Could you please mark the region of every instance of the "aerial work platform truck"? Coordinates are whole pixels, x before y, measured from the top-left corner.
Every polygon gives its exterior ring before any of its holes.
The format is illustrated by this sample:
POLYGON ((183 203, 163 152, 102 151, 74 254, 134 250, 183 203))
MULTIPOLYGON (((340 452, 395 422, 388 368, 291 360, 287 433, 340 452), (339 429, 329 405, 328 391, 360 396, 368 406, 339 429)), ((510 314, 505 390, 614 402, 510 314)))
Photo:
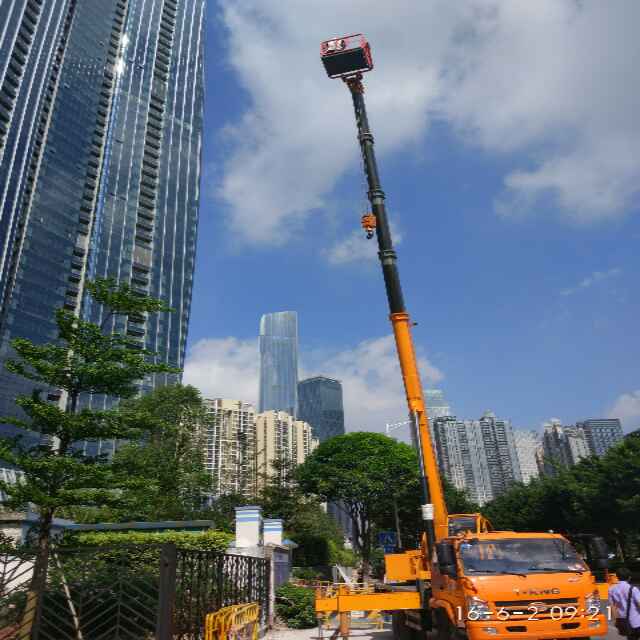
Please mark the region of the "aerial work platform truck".
POLYGON ((374 69, 371 48, 363 34, 352 34, 321 42, 321 59, 328 76, 343 81, 351 94, 371 208, 360 220, 368 239, 376 236, 390 314, 420 468, 423 530, 420 549, 385 556, 386 583, 377 589, 341 585, 318 588, 316 595, 316 610, 319 616, 334 613, 339 615, 340 626, 335 633, 347 638, 350 611, 392 611, 394 633, 400 640, 417 640, 421 638, 486 640, 583 638, 606 635, 610 611, 606 599, 608 550, 602 538, 591 537, 589 541, 589 566, 565 536, 555 533, 495 531, 481 514, 448 514, 438 467, 431 440, 426 409, 412 336, 412 323, 405 304, 374 149, 374 138, 369 125, 364 98, 363 74, 374 69), (605 573, 603 582, 597 583, 592 568, 605 573))

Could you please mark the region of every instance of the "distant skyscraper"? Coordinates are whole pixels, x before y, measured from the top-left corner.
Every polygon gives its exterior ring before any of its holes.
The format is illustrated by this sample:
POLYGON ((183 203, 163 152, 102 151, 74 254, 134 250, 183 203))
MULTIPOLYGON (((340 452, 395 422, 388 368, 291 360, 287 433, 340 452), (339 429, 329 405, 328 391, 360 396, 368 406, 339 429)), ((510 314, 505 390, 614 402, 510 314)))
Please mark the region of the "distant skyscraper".
POLYGON ((424 397, 427 411, 427 415, 430 420, 440 417, 451 416, 452 414, 451 408, 442 391, 437 389, 424 389, 424 397))
POLYGON ((260 353, 261 359, 260 366, 259 413, 271 410, 286 412, 293 417, 297 416, 298 403, 297 399, 298 383, 298 332, 297 313, 292 311, 285 311, 262 315, 260 323, 260 353))
POLYGON ((298 418, 307 422, 312 426, 314 435, 320 442, 337 435, 341 435, 345 433, 342 384, 337 380, 321 376, 311 378, 298 382, 298 418))
MULTIPOLYGON (((13 0, 0 3, 0 258, 0 362, 8 358, 11 338, 25 337, 42 344, 57 338, 53 310, 63 307, 84 318, 127 333, 139 345, 159 352, 159 360, 177 367, 183 366, 190 308, 198 216, 203 120, 203 56, 205 0, 45 0, 13 0), (135 291, 163 299, 175 312, 115 321, 104 317, 102 308, 85 295, 85 280, 108 276, 131 284, 135 291)), ((0 365, 0 416, 12 413, 15 394, 29 392, 32 384, 7 374, 0 365)), ((168 380, 163 376, 143 381, 146 391, 168 380)), ((91 402, 104 406, 109 401, 96 397, 91 402)), ((101 449, 98 442, 89 452, 101 449)))
POLYGON ((479 421, 461 421, 452 416, 446 416, 433 419, 434 440, 441 473, 457 488, 465 491, 470 499, 482 506, 494 497, 492 486, 490 470, 479 421))
POLYGON ((462 449, 460 439, 460 430, 464 430, 464 423, 457 420, 455 416, 443 416, 434 418, 431 422, 432 438, 435 451, 441 473, 457 488, 463 490, 468 490, 470 496, 474 491, 476 482, 468 483, 465 474, 465 466, 462 456, 462 449))
POLYGON ((563 427, 558 419, 553 419, 544 424, 544 431, 542 441, 543 445, 542 466, 541 471, 546 475, 556 475, 556 466, 571 466, 590 455, 589 448, 583 430, 572 426, 563 427))
POLYGON ((209 417, 204 430, 206 451, 205 462, 207 470, 212 476, 214 484, 214 495, 219 496, 225 494, 235 493, 250 498, 254 497, 256 492, 256 414, 253 406, 238 400, 224 399, 205 399, 209 417))
POLYGON ((609 448, 622 441, 624 437, 620 420, 616 419, 590 419, 580 422, 575 425, 584 432, 589 450, 591 455, 600 456, 604 455, 609 448))
POLYGON ((481 505, 503 493, 515 482, 520 481, 521 475, 512 428, 509 421, 496 418, 495 414, 487 411, 480 420, 471 420, 461 421, 452 416, 439 416, 432 421, 433 440, 437 458, 442 474, 457 488, 465 490, 470 498, 481 505))
POLYGON ((497 418, 494 413, 487 411, 479 421, 491 477, 492 491, 495 497, 499 495, 509 488, 512 483, 522 481, 512 428, 510 421, 497 418))
POLYGON ((539 476, 539 472, 536 455, 542 445, 540 435, 535 431, 515 429, 514 434, 514 438, 516 450, 520 468, 522 482, 527 483, 532 479, 539 476))

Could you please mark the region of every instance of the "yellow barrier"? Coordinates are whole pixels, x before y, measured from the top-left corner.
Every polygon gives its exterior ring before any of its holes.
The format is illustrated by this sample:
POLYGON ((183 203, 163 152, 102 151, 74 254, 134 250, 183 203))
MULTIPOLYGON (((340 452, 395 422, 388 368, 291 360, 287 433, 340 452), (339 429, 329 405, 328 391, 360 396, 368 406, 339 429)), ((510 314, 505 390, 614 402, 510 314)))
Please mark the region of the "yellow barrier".
POLYGON ((258 640, 260 608, 257 603, 248 604, 228 606, 206 616, 205 621, 205 640, 231 640, 235 639, 258 640))
MULTIPOLYGON (((366 612, 367 614, 360 622, 368 624, 372 624, 373 628, 380 630, 384 629, 384 616, 382 612, 378 610, 366 612)), ((335 615, 331 612, 326 612, 324 613, 318 614, 318 622, 322 627, 322 628, 327 630, 332 628, 333 626, 332 620, 335 615)))

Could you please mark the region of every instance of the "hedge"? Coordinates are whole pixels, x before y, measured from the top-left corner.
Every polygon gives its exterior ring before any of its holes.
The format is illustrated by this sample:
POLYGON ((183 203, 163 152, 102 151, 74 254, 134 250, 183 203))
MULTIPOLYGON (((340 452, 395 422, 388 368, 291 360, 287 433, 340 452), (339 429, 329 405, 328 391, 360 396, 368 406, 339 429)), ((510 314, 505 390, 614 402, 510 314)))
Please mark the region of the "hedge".
POLYGON ((147 545, 167 543, 175 543, 179 549, 225 552, 234 538, 234 536, 228 533, 215 530, 208 530, 200 532, 168 531, 161 532, 141 531, 99 531, 71 532, 66 534, 62 542, 63 546, 103 546, 126 545, 147 545))

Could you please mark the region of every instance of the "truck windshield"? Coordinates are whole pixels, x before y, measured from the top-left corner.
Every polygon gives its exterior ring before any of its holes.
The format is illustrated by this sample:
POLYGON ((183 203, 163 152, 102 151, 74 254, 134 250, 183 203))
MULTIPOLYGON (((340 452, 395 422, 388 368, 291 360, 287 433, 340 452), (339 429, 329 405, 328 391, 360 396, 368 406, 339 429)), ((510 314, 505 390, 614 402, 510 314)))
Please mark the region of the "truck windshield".
POLYGON ((545 538, 523 539, 466 540, 460 544, 460 555, 466 575, 511 573, 522 574, 553 572, 582 572, 587 570, 586 565, 570 544, 562 539, 545 538))

